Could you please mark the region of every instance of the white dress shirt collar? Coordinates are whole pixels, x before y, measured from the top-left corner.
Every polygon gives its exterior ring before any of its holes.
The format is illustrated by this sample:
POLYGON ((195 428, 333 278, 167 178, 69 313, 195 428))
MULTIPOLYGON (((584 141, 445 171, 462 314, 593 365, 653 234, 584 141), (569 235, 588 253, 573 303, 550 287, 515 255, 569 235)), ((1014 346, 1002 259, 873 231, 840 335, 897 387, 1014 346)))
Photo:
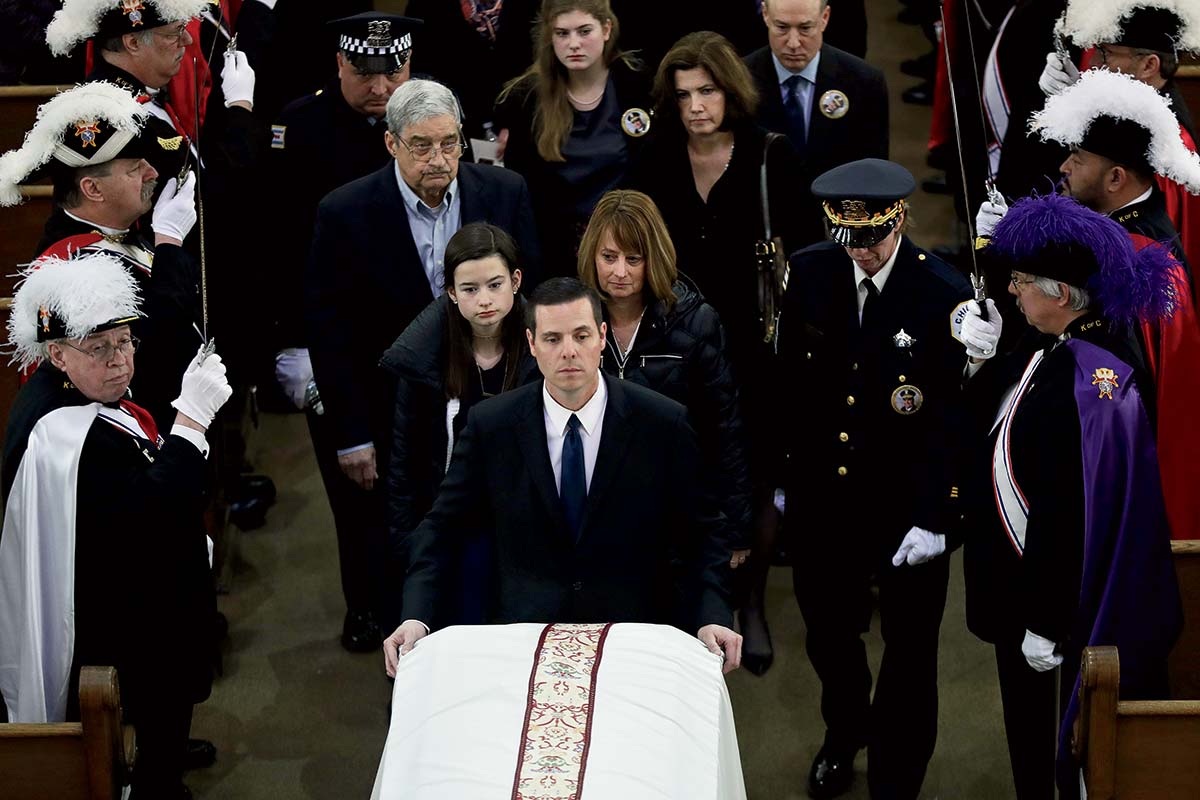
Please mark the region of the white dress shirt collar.
POLYGON ((783 84, 792 76, 798 74, 802 77, 809 83, 815 85, 820 58, 820 52, 819 50, 805 68, 797 73, 787 69, 772 51, 771 57, 779 83, 783 84))
POLYGON ((1118 212, 1128 207, 1145 201, 1149 199, 1153 192, 1155 186, 1151 185, 1148 189, 1136 198, 1118 208, 1109 214, 1110 218, 1118 212))
POLYGON ((547 384, 543 380, 543 393, 544 405, 551 427, 561 435, 565 434, 571 414, 578 416, 584 432, 589 436, 594 434, 605 412, 607 399, 607 390, 604 376, 600 375, 597 388, 590 399, 577 411, 572 411, 559 404, 548 391, 547 384))
POLYGON ((897 236, 896 246, 882 268, 873 276, 869 276, 857 263, 853 261, 855 277, 855 284, 859 291, 865 294, 862 284, 863 279, 870 278, 881 294, 896 261, 903 237, 897 236))
POLYGON ((102 234, 110 236, 120 236, 128 233, 130 229, 119 229, 103 226, 75 215, 63 208, 63 212, 72 219, 85 225, 91 226, 102 234))
POLYGON ((449 208, 457 194, 457 176, 452 180, 446 191, 441 203, 436 207, 429 207, 404 180, 399 170, 398 164, 394 163, 394 173, 405 204, 409 211, 413 213, 419 213, 423 210, 426 215, 436 216, 444 210, 449 208))

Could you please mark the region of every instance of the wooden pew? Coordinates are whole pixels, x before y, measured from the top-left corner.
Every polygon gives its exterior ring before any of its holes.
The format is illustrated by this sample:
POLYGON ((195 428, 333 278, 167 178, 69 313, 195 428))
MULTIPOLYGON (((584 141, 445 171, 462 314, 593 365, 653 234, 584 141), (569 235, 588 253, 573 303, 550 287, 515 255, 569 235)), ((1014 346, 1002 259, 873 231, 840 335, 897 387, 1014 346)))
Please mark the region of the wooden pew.
POLYGON ((1079 715, 1072 748, 1082 764, 1088 800, 1126 799, 1161 800, 1200 796, 1200 687, 1200 541, 1172 542, 1185 615, 1184 630, 1170 655, 1169 668, 1172 697, 1185 699, 1149 701, 1120 701, 1118 693, 1120 669, 1118 650, 1114 647, 1085 648, 1082 659, 1079 715))
POLYGON ((121 708, 116 670, 112 667, 83 667, 80 678, 81 723, 0 724, 0 797, 29 800, 115 800, 121 796, 121 787, 126 784, 134 758, 134 736, 132 727, 121 723, 121 708))

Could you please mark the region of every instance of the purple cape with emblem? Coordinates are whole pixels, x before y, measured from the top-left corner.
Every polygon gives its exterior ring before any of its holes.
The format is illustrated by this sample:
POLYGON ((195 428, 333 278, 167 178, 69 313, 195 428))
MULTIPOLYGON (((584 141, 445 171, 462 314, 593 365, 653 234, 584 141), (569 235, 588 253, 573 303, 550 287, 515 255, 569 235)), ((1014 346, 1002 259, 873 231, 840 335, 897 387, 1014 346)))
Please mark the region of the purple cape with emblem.
MULTIPOLYGON (((1120 648, 1120 694, 1123 699, 1167 699, 1167 657, 1182 627, 1182 611, 1158 469, 1154 433, 1137 390, 1128 380, 1134 370, 1107 350, 1075 337, 1066 342, 1076 362, 1075 396, 1080 418, 1085 509, 1084 557, 1079 610, 1072 637, 1078 647, 1112 645, 1120 648), (1110 398, 1103 396, 1097 373, 1101 369, 1111 369, 1116 377, 1110 398)), ((1075 675, 1071 698, 1059 732, 1059 781, 1076 785, 1078 772, 1070 751, 1072 725, 1078 713, 1079 675, 1075 675)))

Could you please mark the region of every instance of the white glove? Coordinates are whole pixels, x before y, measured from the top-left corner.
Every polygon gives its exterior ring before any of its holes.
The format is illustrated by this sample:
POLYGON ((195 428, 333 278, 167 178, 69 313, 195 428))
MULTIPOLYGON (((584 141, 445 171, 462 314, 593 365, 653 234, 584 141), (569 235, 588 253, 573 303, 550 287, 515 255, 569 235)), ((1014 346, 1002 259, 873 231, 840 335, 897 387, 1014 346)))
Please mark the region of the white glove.
POLYGON ((277 381, 286 395, 298 409, 305 409, 305 396, 308 385, 313 379, 313 369, 307 348, 287 348, 277 353, 275 361, 275 374, 277 381))
POLYGON ((906 560, 909 565, 919 565, 945 553, 945 536, 914 526, 905 536, 899 548, 892 559, 893 566, 901 566, 906 560))
POLYGON ((152 217, 152 227, 155 234, 176 239, 181 242, 185 239, 197 220, 197 214, 195 198, 196 176, 195 171, 189 171, 188 176, 183 185, 177 190, 177 179, 173 177, 169 179, 154 206, 152 217))
POLYGON ((1024 639, 1021 646, 1022 653, 1030 667, 1038 672, 1048 671, 1060 665, 1063 660, 1062 655, 1054 653, 1055 643, 1030 631, 1026 630, 1024 639))
POLYGON ((982 319, 980 306, 977 300, 968 301, 968 313, 963 320, 960 334, 961 340, 965 346, 967 355, 973 359, 985 360, 995 356, 1002 329, 1003 321, 992 299, 988 298, 986 302, 988 317, 986 321, 982 319))
POLYGON ((1002 197, 997 194, 998 203, 994 203, 989 200, 982 203, 976 216, 975 222, 976 236, 981 237, 990 237, 998 223, 1008 211, 1009 207, 1002 197))
POLYGON ((226 368, 219 355, 213 353, 204 358, 205 345, 202 345, 183 376, 180 396, 170 404, 180 412, 205 428, 209 427, 217 412, 231 396, 232 390, 226 377, 226 368))
POLYGON ((1039 78, 1038 85, 1046 96, 1052 96, 1059 93, 1076 82, 1080 75, 1079 71, 1071 61, 1055 52, 1049 52, 1046 58, 1046 65, 1039 78))
POLYGON ((225 98, 224 104, 227 108, 236 102, 243 101, 253 105, 253 101, 255 82, 255 71, 250 67, 246 54, 241 51, 225 51, 222 73, 222 88, 225 98))

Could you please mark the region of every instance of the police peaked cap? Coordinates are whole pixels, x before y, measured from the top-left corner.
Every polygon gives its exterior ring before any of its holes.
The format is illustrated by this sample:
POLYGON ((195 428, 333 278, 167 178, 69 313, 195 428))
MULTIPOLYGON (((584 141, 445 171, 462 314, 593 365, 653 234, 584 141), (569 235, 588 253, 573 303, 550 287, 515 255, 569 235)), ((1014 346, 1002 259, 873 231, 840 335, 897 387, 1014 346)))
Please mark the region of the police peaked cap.
POLYGON ((327 25, 338 34, 338 49, 352 65, 362 72, 376 74, 381 73, 390 74, 403 68, 410 58, 412 47, 412 32, 424 24, 420 19, 398 15, 374 12, 367 12, 330 21, 327 25))
POLYGON ((822 204, 831 238, 846 247, 870 247, 880 242, 895 228, 906 205, 904 200, 916 190, 915 179, 909 171, 900 165, 883 159, 869 158, 848 163, 827 171, 814 180, 811 186, 812 195, 823 200, 822 204))

